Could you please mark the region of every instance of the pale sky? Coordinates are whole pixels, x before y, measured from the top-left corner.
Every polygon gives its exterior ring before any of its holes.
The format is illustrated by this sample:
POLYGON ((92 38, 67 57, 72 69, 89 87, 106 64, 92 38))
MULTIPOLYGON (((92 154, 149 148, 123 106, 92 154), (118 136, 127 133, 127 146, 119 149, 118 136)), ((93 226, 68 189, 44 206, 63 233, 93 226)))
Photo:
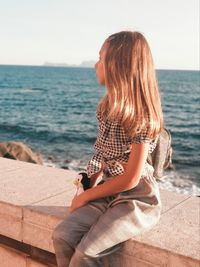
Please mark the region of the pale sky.
POLYGON ((59 63, 79 64, 83 61, 98 59, 98 53, 102 43, 111 34, 123 30, 136 30, 142 32, 146 37, 150 45, 153 54, 155 65, 157 69, 199 69, 199 0, 87 0, 0 0, 0 64, 42 65, 45 61, 59 63))

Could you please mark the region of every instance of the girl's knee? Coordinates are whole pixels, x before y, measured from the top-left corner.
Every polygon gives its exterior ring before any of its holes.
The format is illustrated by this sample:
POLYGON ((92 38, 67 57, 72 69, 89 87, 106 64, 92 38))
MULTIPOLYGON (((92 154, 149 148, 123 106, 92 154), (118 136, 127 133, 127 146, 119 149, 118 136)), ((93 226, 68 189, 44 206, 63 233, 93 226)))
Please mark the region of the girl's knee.
POLYGON ((60 239, 60 234, 55 228, 52 234, 52 239, 55 240, 60 239))
POLYGON ((52 234, 52 239, 54 243, 62 243, 62 241, 64 241, 71 245, 70 246, 74 248, 77 246, 81 239, 84 233, 83 229, 81 229, 81 227, 69 219, 70 220, 66 219, 56 226, 52 234))
POLYGON ((52 239, 65 239, 63 240, 67 239, 65 238, 68 234, 71 228, 72 228, 71 225, 70 218, 66 218, 58 224, 53 231, 52 235, 52 239))
POLYGON ((61 227, 61 224, 58 224, 53 231, 52 235, 52 239, 54 240, 63 239, 64 234, 63 227, 61 227))

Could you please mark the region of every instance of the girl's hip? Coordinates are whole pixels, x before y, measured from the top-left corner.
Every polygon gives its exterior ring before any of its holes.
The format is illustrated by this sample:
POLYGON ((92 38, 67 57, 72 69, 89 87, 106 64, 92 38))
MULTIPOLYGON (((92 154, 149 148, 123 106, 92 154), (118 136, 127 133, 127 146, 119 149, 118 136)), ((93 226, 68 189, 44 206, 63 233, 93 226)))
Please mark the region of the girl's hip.
POLYGON ((144 203, 152 208, 154 208, 158 206, 161 207, 161 204, 159 187, 154 177, 142 176, 137 186, 129 190, 122 192, 119 193, 113 196, 109 196, 110 200, 109 206, 112 206, 122 202, 133 201, 143 202, 144 203))

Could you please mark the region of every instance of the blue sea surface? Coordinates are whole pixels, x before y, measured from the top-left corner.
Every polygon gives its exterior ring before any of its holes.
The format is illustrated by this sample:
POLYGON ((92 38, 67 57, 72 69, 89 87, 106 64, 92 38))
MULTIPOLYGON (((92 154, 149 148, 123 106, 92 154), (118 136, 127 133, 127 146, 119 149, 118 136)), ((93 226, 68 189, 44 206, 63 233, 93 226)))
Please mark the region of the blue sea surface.
MULTIPOLYGON (((99 101, 105 92, 105 88, 98 85, 95 75, 94 69, 88 68, 76 68, 32 66, 12 66, 0 65, 0 142, 15 140, 24 142, 33 150, 39 152, 43 155, 46 164, 78 170, 83 169, 86 165, 92 154, 97 132, 96 107, 99 101)), ((171 131, 173 142, 173 163, 176 169, 165 172, 166 178, 160 182, 162 187, 185 193, 200 194, 200 187, 199 154, 200 148, 199 139, 199 120, 200 98, 199 94, 200 84, 199 71, 158 70, 157 75, 161 93, 164 114, 166 127, 171 131)))

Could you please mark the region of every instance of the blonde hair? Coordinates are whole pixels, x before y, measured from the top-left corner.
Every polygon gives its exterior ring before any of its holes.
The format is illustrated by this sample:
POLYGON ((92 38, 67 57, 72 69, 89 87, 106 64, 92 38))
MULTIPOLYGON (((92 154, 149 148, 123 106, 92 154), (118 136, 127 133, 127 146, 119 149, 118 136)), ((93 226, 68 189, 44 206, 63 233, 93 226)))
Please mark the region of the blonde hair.
POLYGON ((107 88, 106 94, 100 102, 97 109, 103 116, 106 119, 113 121, 120 121, 120 122, 129 136, 134 136, 140 132, 148 129, 148 137, 155 138, 157 134, 159 134, 163 126, 163 117, 160 96, 156 78, 152 56, 148 43, 142 34, 138 32, 122 31, 123 32, 115 33, 106 39, 107 46, 104 64, 105 78, 105 84, 107 88))

